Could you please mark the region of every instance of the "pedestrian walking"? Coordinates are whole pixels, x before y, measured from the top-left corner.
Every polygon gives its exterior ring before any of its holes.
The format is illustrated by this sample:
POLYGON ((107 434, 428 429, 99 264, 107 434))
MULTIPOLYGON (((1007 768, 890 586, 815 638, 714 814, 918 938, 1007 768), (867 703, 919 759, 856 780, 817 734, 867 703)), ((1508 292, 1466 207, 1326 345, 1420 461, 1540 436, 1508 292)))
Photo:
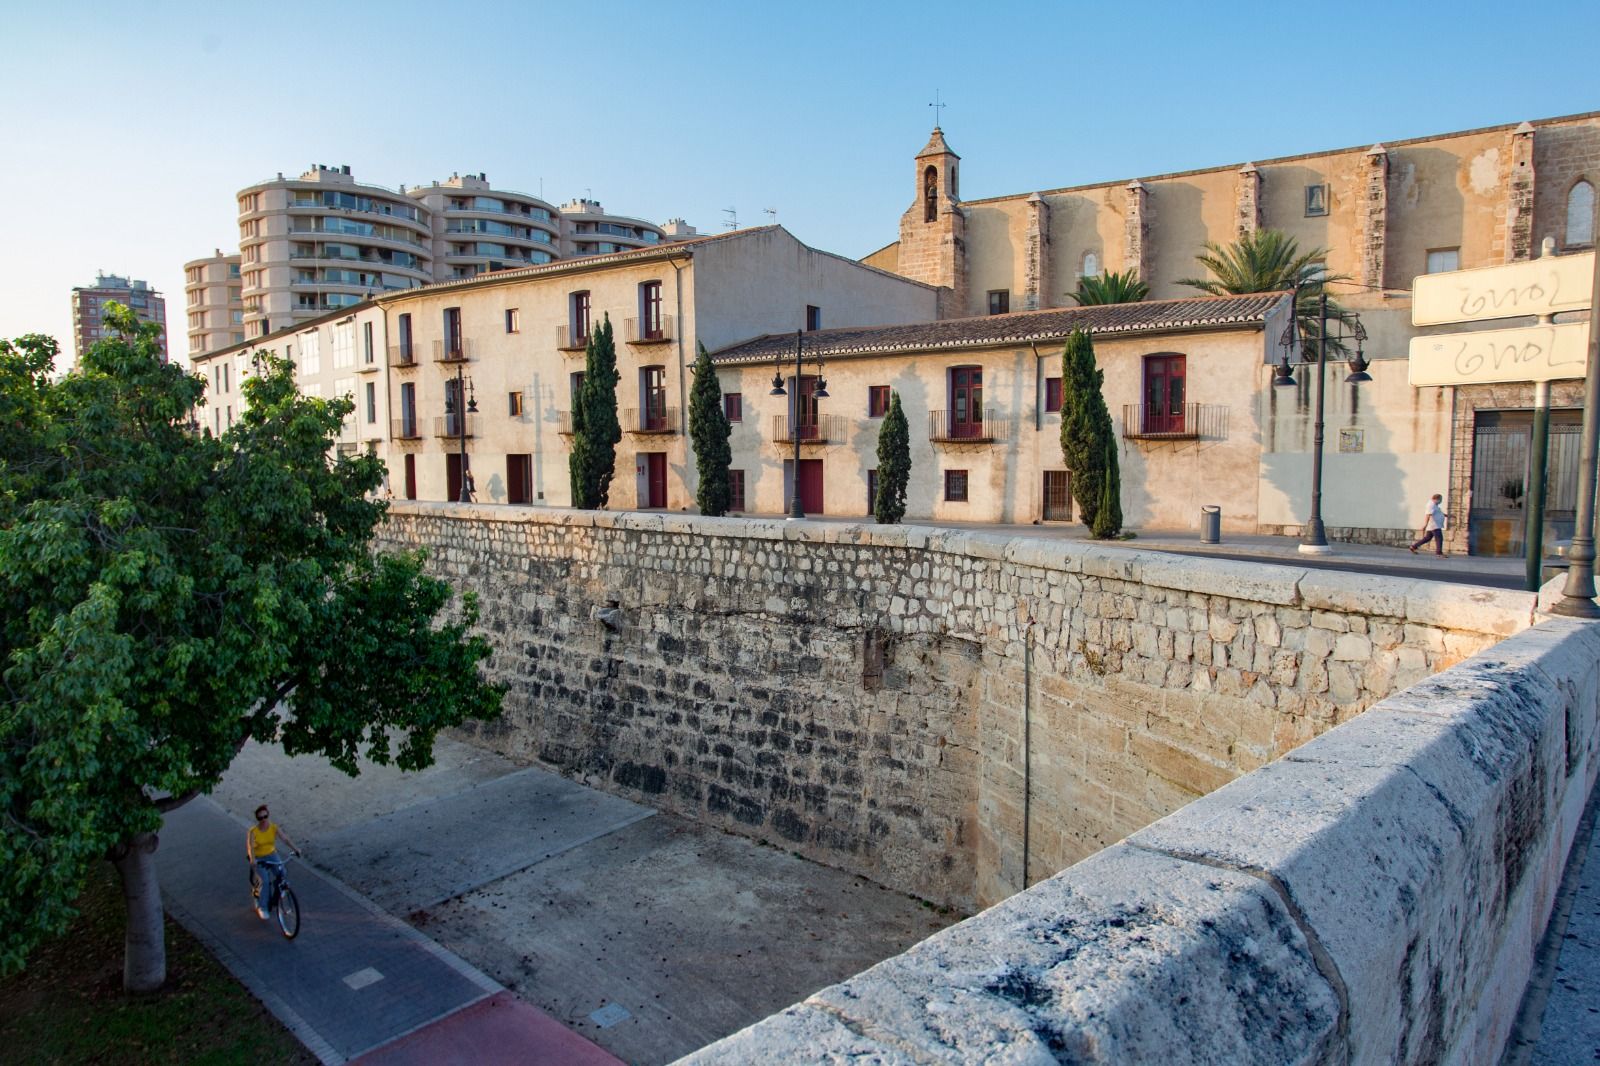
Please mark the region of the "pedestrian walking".
POLYGON ((1416 554, 1419 548, 1430 541, 1434 542, 1436 555, 1443 556, 1443 532, 1449 516, 1442 509, 1442 495, 1437 493, 1432 496, 1422 524, 1421 537, 1409 546, 1410 553, 1416 554))
POLYGON ((464 471, 464 497, 467 502, 475 502, 475 481, 469 468, 464 471))

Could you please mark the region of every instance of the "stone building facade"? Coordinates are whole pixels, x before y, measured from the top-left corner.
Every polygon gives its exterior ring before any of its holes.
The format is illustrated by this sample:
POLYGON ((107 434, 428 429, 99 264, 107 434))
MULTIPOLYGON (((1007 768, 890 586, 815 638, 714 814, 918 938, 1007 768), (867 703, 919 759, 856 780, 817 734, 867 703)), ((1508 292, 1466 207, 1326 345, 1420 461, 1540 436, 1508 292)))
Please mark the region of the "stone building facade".
MULTIPOLYGON (((1600 180, 1600 111, 1541 120, 1133 179, 962 200, 954 181, 956 156, 939 130, 917 158, 918 178, 911 209, 900 220, 900 239, 863 261, 941 287, 942 313, 955 318, 1010 307, 1067 307, 1079 276, 1110 270, 1133 270, 1160 300, 1194 292, 1181 279, 1203 274, 1195 259, 1206 241, 1223 244, 1265 226, 1288 232, 1304 250, 1325 249, 1327 270, 1350 280, 1332 287, 1339 302, 1362 316, 1375 383, 1359 390, 1334 388, 1325 479, 1331 505, 1352 517, 1328 519, 1331 535, 1399 542, 1432 492, 1445 492, 1447 509, 1462 512, 1451 549, 1498 553, 1519 550, 1520 540, 1470 535, 1469 511, 1482 511, 1488 493, 1455 475, 1471 469, 1477 400, 1457 402, 1450 389, 1411 390, 1405 381, 1413 277, 1421 274, 1528 260, 1548 238, 1556 255, 1593 248, 1595 189, 1600 180), (938 177, 935 202, 928 199, 929 169, 938 177)), ((1296 532, 1305 516, 1311 440, 1309 405, 1296 401, 1293 411, 1279 409, 1264 448, 1271 482, 1292 487, 1283 493, 1263 485, 1262 529, 1296 532)), ((1525 426, 1528 400, 1522 399, 1506 425, 1525 426)), ((1479 528, 1497 529, 1495 519, 1480 516, 1479 528)))

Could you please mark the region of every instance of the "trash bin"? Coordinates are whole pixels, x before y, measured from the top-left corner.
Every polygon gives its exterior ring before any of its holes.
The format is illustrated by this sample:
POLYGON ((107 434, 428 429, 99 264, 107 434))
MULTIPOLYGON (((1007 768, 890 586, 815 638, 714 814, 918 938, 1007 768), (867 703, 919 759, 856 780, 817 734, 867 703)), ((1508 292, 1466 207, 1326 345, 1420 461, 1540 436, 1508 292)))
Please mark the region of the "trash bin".
POLYGON ((1207 544, 1220 544, 1220 506, 1214 505, 1206 505, 1201 508, 1201 542, 1207 544))

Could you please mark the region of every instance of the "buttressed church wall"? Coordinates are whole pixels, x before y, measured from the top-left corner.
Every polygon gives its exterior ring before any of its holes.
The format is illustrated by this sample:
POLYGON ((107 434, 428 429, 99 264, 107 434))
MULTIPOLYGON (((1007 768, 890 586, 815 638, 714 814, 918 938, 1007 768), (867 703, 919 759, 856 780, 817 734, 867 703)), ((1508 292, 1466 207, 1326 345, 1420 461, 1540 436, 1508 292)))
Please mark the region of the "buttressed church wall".
POLYGON ((428 547, 434 571, 481 598, 481 628, 494 647, 488 673, 509 686, 503 719, 478 729, 476 743, 551 764, 572 775, 692 818, 781 846, 924 898, 968 909, 991 903, 1087 856, 1528 624, 1532 598, 1519 594, 1163 556, 1073 542, 898 527, 397 503, 380 536, 382 548, 428 547))

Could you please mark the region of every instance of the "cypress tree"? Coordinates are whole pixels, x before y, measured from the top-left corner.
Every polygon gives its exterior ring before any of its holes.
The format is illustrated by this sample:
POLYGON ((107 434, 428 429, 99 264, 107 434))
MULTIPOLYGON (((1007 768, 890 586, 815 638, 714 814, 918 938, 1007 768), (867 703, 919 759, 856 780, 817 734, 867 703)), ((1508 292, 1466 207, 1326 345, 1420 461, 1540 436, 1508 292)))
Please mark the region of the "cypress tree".
POLYGON ((1091 340, 1085 331, 1075 331, 1069 338, 1063 351, 1061 444, 1064 464, 1070 473, 1072 494, 1086 525, 1096 538, 1107 539, 1121 532, 1120 481, 1115 430, 1102 393, 1103 372, 1097 367, 1091 340))
POLYGON ((621 437, 616 402, 616 388, 621 376, 617 370, 612 328, 607 314, 601 325, 591 332, 586 351, 585 375, 574 405, 572 451, 569 462, 573 507, 597 510, 607 503, 615 462, 615 448, 621 437))
POLYGON ((906 510, 906 496, 910 472, 909 429, 897 392, 893 392, 888 410, 880 429, 877 451, 877 483, 873 506, 876 521, 887 524, 899 523, 906 510))
POLYGON ((724 410, 720 383, 706 348, 700 343, 693 369, 694 376, 689 415, 689 430, 694 449, 698 479, 696 501, 702 515, 722 516, 726 514, 731 502, 729 471, 732 457, 729 441, 731 427, 724 410))

